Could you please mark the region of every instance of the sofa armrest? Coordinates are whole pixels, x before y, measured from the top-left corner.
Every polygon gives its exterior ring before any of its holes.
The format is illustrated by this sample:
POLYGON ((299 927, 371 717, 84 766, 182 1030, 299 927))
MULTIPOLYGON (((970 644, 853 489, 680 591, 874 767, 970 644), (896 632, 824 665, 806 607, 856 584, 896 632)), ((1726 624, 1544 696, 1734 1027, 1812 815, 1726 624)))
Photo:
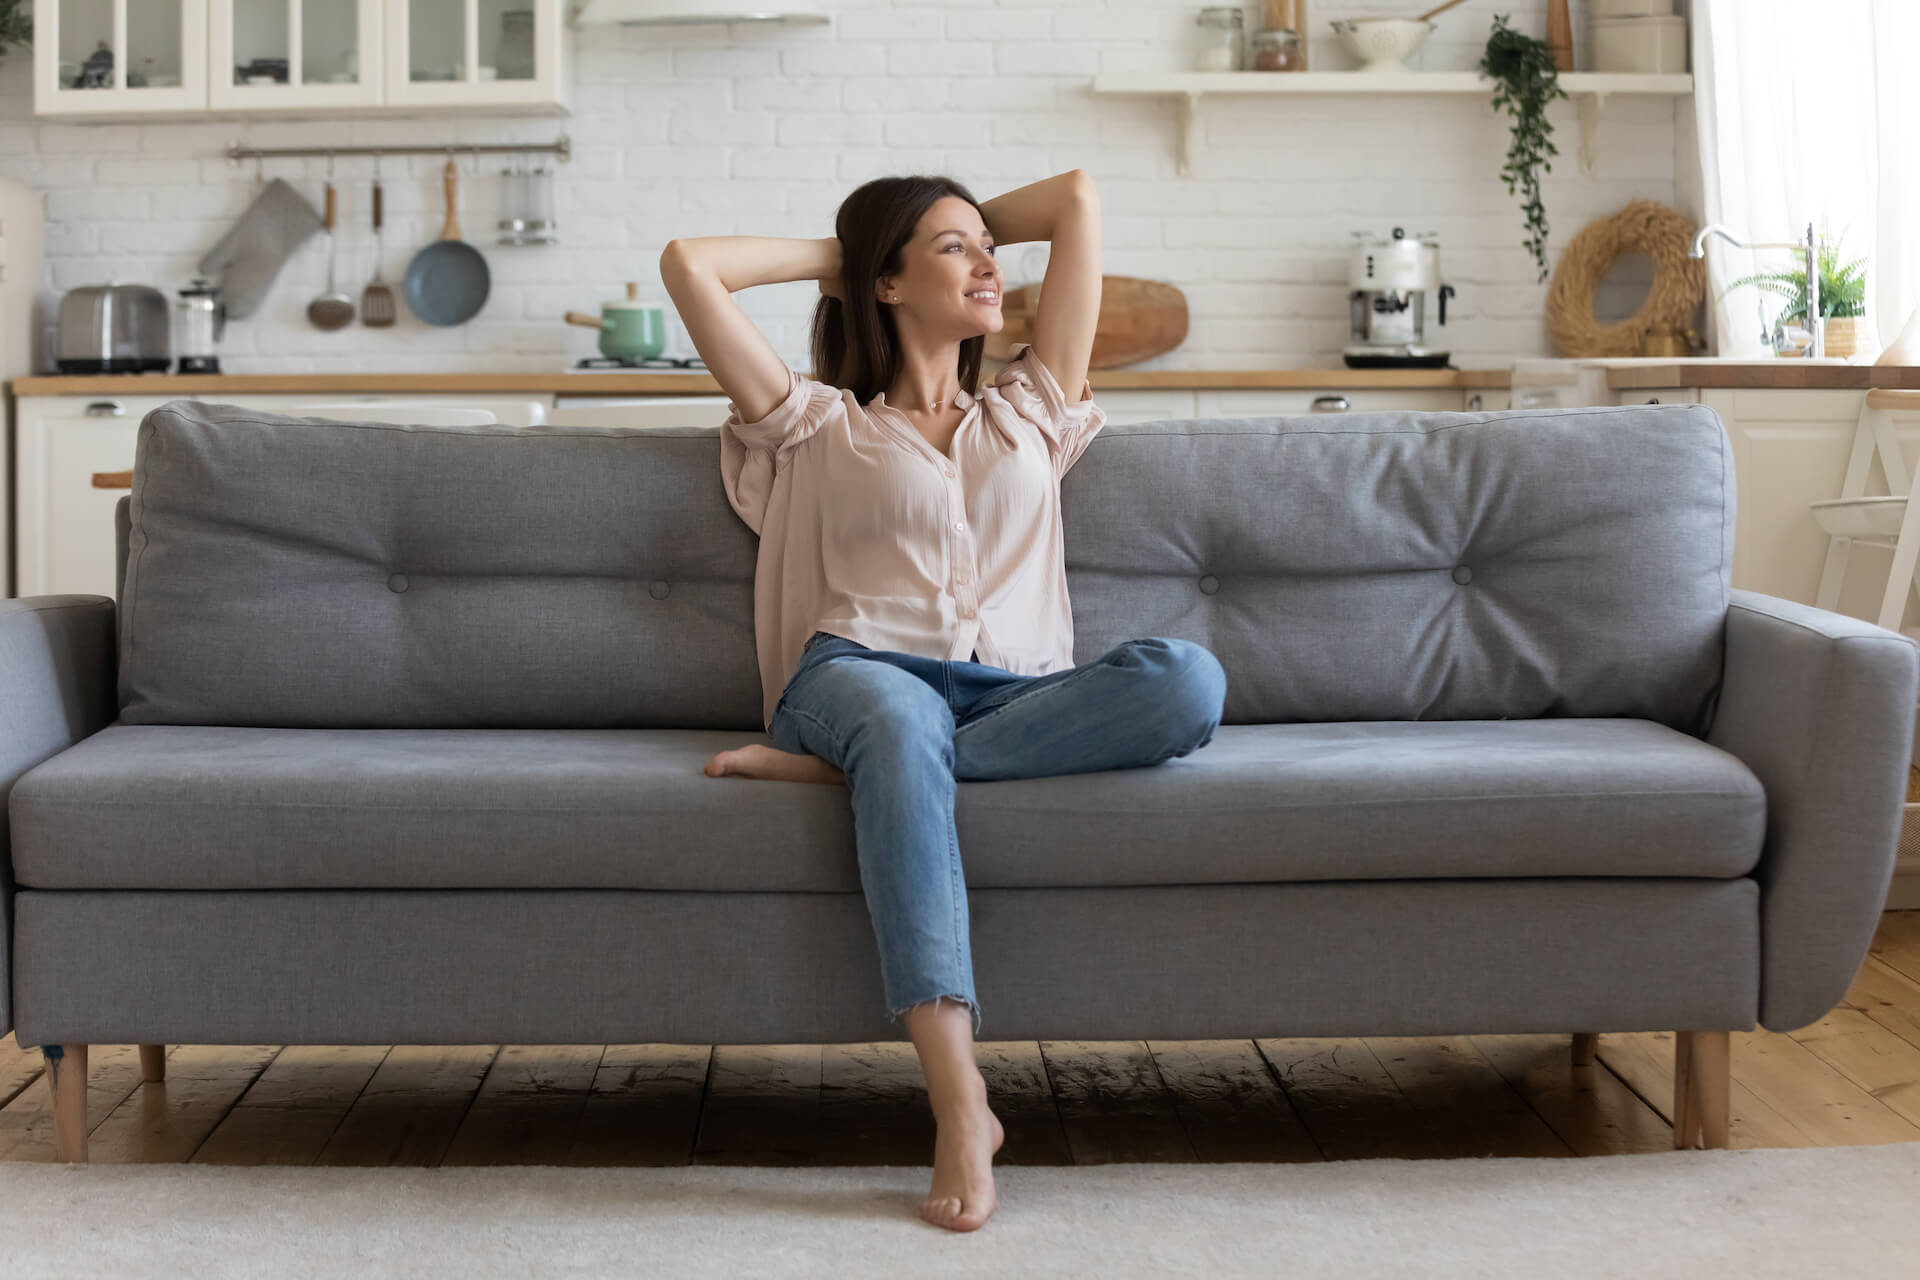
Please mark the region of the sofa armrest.
POLYGON ((1765 844, 1755 872, 1761 895, 1760 1023, 1771 1031, 1788 1031, 1817 1021, 1841 1000, 1864 960, 1890 889, 1903 813, 1920 677, 1920 645, 1901 633, 1842 614, 1751 591, 1734 589, 1726 619, 1724 667, 1719 699, 1706 741, 1737 756, 1762 781, 1767 799, 1765 844))
POLYGON ((16 780, 34 766, 103 728, 116 718, 118 706, 115 603, 105 596, 72 594, 0 600, 0 1035, 11 1029, 11 944, 14 893, 7 805, 16 780))

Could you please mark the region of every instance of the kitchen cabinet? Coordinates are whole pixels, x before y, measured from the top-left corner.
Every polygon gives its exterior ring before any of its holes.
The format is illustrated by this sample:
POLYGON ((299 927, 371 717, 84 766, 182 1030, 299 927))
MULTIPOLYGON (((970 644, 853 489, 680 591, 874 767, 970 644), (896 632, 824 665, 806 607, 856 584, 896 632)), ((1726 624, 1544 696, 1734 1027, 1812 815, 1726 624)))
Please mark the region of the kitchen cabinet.
MULTIPOLYGON (((16 401, 17 504, 16 593, 21 596, 62 593, 115 595, 116 561, 114 507, 127 490, 93 488, 92 474, 132 469, 139 423, 149 411, 180 396, 111 394, 99 396, 20 397, 16 401)), ((288 393, 239 397, 230 395, 190 397, 210 402, 243 404, 280 413, 326 406, 397 400, 488 409, 503 423, 529 427, 542 424, 551 398, 534 395, 418 396, 288 393)))
POLYGON ((564 63, 565 0, 41 0, 35 43, 35 115, 41 117, 131 121, 192 116, 231 119, 457 113, 565 114, 572 98, 564 63))
POLYGON ((1370 388, 1331 386, 1300 388, 1188 389, 1174 388, 1134 389, 1094 389, 1094 398, 1107 413, 1109 423, 1140 422, 1177 418, 1243 418, 1349 412, 1361 413, 1400 409, 1428 411, 1463 409, 1468 395, 1485 395, 1454 388, 1370 388))
MULTIPOLYGON (((1185 388, 1094 389, 1094 397, 1112 424, 1201 417, 1230 418, 1304 415, 1317 412, 1367 412, 1393 409, 1442 410, 1505 407, 1487 402, 1496 393, 1448 388, 1390 389, 1329 387, 1313 388, 1209 390, 1185 388), (1477 397, 1482 403, 1470 406, 1465 401, 1477 397)), ((561 393, 549 418, 549 426, 585 425, 642 427, 699 425, 718 427, 728 415, 726 395, 694 396, 636 395, 631 396, 579 395, 561 393)), ((982 386, 990 385, 990 375, 983 375, 982 386)))
POLYGON ((379 105, 383 99, 382 57, 386 44, 382 0, 212 0, 209 18, 210 42, 208 104, 212 109, 270 113, 276 109, 379 105))
POLYGON ((39 0, 34 15, 35 115, 82 118, 204 111, 208 105, 206 0, 39 0))
POLYGON ((385 101, 389 106, 440 107, 565 106, 569 96, 562 74, 564 0, 387 0, 387 66, 385 101))
POLYGON ((1273 388, 1195 391, 1195 418, 1237 418, 1263 416, 1293 416, 1317 413, 1363 413, 1396 410, 1427 411, 1460 411, 1464 405, 1464 392, 1454 388, 1385 389, 1335 386, 1323 388, 1273 388))

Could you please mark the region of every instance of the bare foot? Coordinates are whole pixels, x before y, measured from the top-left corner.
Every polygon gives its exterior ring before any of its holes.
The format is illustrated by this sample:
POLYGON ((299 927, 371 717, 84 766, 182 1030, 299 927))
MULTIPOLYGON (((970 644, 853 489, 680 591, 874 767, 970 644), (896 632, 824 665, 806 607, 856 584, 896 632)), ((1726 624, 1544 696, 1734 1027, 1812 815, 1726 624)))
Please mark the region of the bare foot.
POLYGON ((981 1227, 997 1208, 991 1160, 1004 1142, 1004 1129, 987 1104, 983 1086, 977 1097, 938 1119, 933 1178, 930 1192, 918 1208, 921 1216, 929 1222, 955 1231, 970 1231, 981 1227))
POLYGON ((732 775, 754 778, 841 785, 845 780, 843 771, 815 755, 788 753, 771 747, 754 744, 716 754, 703 769, 710 778, 732 775))

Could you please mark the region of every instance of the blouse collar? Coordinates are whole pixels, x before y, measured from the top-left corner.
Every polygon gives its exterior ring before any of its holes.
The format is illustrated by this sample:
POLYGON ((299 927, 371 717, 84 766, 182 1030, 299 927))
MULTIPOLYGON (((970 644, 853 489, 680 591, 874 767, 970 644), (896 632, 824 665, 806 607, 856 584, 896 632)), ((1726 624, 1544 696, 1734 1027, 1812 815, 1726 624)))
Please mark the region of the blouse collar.
MULTIPOLYGON (((975 398, 963 388, 958 389, 953 402, 954 406, 966 411, 973 405, 975 398)), ((895 412, 903 412, 886 400, 884 391, 877 392, 873 402, 895 412)))

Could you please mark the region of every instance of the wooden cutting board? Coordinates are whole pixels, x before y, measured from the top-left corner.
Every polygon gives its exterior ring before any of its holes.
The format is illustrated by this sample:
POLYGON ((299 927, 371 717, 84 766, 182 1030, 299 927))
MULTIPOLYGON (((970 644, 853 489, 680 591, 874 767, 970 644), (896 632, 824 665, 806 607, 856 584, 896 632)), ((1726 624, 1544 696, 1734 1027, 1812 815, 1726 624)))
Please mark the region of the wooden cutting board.
MULTIPOLYGON (((1090 360, 1090 369, 1111 369, 1135 364, 1178 347, 1188 333, 1188 307, 1183 292, 1168 283, 1106 274, 1103 278, 1102 295, 1090 360)), ((1032 342, 1032 327, 1039 286, 1030 284, 1002 295, 1003 329, 985 336, 985 355, 994 360, 1008 360, 1014 344, 1032 342)))

